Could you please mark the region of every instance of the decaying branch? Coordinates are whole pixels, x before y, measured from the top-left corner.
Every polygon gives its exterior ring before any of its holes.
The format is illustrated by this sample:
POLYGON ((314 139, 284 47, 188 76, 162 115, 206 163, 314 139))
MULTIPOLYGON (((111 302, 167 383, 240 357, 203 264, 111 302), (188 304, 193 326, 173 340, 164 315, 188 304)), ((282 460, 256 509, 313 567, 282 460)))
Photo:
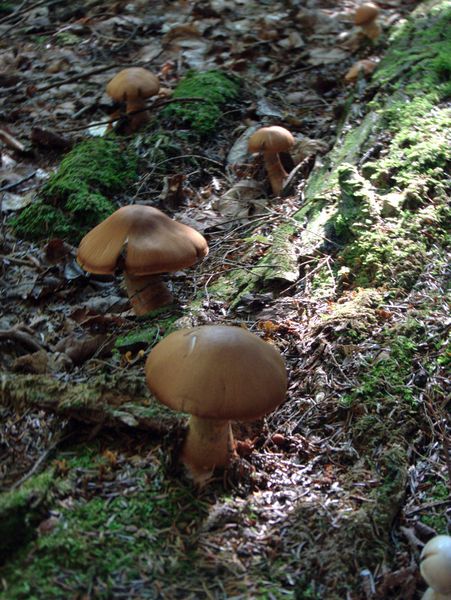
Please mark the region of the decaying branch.
POLYGON ((145 389, 144 383, 130 376, 109 377, 101 376, 92 377, 89 382, 76 383, 60 381, 46 375, 4 374, 0 374, 0 405, 12 406, 19 408, 32 407, 54 412, 64 417, 72 418, 82 422, 101 424, 105 426, 127 426, 151 431, 160 434, 166 433, 179 422, 175 414, 158 404, 145 389))

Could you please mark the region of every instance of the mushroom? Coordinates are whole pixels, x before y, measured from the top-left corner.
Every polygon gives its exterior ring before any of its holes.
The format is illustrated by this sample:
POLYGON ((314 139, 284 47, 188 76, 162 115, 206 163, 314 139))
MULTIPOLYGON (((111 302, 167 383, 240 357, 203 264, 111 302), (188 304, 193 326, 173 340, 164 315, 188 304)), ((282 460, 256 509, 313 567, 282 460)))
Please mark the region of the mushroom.
POLYGON ((149 120, 149 114, 146 109, 146 99, 158 93, 160 86, 158 78, 148 70, 140 67, 132 67, 120 71, 107 85, 106 89, 107 93, 116 103, 126 102, 126 113, 129 115, 130 127, 133 132, 149 120), (141 111, 133 114, 136 111, 141 111))
POLYGON ((431 539, 425 546, 422 551, 420 559, 420 570, 421 574, 430 587, 428 589, 423 597, 423 600, 451 600, 451 536, 445 535, 438 535, 431 539))
POLYGON ((285 128, 278 126, 262 127, 250 136, 248 143, 248 148, 251 153, 263 152, 264 162, 274 195, 279 195, 282 190, 284 182, 288 175, 285 170, 280 160, 278 152, 286 152, 294 145, 294 139, 291 133, 285 128))
POLYGON ((148 357, 145 368, 147 384, 159 401, 172 409, 190 414, 188 433, 182 451, 182 460, 195 480, 199 482, 209 477, 215 468, 227 465, 233 441, 230 419, 251 420, 256 419, 272 411, 283 401, 287 387, 287 376, 283 359, 275 347, 241 327, 217 325, 209 325, 174 331, 155 346, 148 357))
POLYGON ((362 59, 353 64, 347 72, 344 78, 347 83, 355 83, 362 72, 365 77, 369 75, 373 72, 377 65, 376 61, 369 59, 362 59))
POLYGON ((354 20, 355 25, 360 26, 365 36, 374 41, 380 35, 381 31, 380 25, 376 21, 380 11, 378 6, 372 3, 364 3, 358 7, 355 13, 354 20))
POLYGON ((157 209, 151 207, 138 205, 129 205, 119 209, 90 231, 81 241, 78 249, 77 260, 81 267, 88 272, 98 274, 113 274, 119 265, 118 262, 125 244, 124 276, 128 294, 135 314, 141 315, 172 302, 172 296, 162 280, 160 274, 189 267, 208 254, 208 244, 202 235, 189 226, 176 222, 157 209))

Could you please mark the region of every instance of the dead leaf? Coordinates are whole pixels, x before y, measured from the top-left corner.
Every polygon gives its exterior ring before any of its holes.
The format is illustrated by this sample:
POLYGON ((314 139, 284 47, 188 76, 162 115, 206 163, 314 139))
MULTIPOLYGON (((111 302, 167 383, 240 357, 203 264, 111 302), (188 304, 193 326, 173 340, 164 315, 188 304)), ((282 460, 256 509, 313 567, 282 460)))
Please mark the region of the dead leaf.
POLYGON ((311 65, 321 65, 339 63, 347 59, 348 57, 348 53, 342 50, 335 48, 331 48, 320 47, 316 48, 312 48, 310 51, 310 55, 308 61, 311 65))

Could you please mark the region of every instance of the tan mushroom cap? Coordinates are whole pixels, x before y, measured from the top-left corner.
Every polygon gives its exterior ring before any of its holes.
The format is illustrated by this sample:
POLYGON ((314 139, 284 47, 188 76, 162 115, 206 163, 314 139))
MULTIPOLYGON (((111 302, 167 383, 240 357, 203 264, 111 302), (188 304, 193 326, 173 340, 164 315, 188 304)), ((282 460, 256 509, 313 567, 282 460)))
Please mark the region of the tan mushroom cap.
POLYGON ((380 12, 379 7, 372 3, 364 3, 358 7, 355 13, 354 17, 354 21, 355 25, 365 25, 370 23, 376 19, 380 12))
POLYGON ((158 93, 160 86, 158 78, 148 70, 140 67, 132 67, 120 71, 107 85, 106 89, 107 93, 114 101, 119 102, 124 100, 131 101, 147 98, 158 93))
POLYGON ((285 128, 278 126, 271 126, 261 128, 254 133, 248 140, 248 148, 251 153, 255 152, 266 151, 275 153, 288 151, 294 145, 294 139, 291 133, 285 128))
POLYGON ((208 254, 208 246, 204 237, 191 227, 174 221, 157 209, 148 206, 130 205, 119 209, 89 232, 81 241, 78 249, 77 260, 86 271, 97 274, 110 274, 115 271, 118 259, 125 244, 127 244, 125 255, 125 269, 129 274, 137 276, 169 272, 189 267, 208 254))
POLYGON ((240 327, 216 325, 208 325, 173 332, 154 347, 146 362, 146 377, 148 386, 160 402, 175 410, 185 412, 201 418, 225 420, 233 419, 248 420, 260 417, 274 410, 284 399, 287 387, 287 376, 283 359, 277 350, 257 336, 240 327))

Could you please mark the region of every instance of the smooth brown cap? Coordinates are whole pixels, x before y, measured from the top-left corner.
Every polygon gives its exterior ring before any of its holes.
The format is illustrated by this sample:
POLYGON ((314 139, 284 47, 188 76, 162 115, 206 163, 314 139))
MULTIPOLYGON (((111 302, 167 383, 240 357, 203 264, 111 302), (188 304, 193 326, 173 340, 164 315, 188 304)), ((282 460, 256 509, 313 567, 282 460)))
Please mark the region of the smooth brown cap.
POLYGON ((157 209, 148 206, 130 205, 119 209, 89 232, 81 241, 78 249, 77 260, 85 271, 97 274, 110 274, 115 271, 118 259, 125 244, 127 244, 125 254, 125 270, 131 275, 147 275, 174 271, 190 266, 208 254, 208 245, 203 236, 191 227, 174 221, 157 209))
POLYGON ((119 72, 107 85, 106 89, 107 93, 114 101, 119 102, 124 100, 133 101, 139 99, 144 99, 149 97, 158 93, 160 86, 158 78, 149 71, 143 68, 137 67, 125 69, 119 72))
POLYGON ((258 152, 262 151, 275 152, 275 153, 288 151, 294 145, 294 139, 291 133, 285 128, 278 126, 272 126, 268 127, 264 127, 256 131, 248 140, 248 148, 250 152, 258 152))
POLYGON ((355 25, 363 25, 368 24, 376 19, 380 12, 379 7, 372 3, 364 3, 358 7, 355 13, 354 20, 355 25))
POLYGON ((243 328, 231 326, 209 325, 173 332, 154 347, 147 360, 145 368, 147 384, 160 402, 175 410, 188 413, 203 418, 226 420, 232 419, 247 420, 258 418, 274 410, 284 399, 287 387, 287 376, 284 361, 276 348, 243 328))

